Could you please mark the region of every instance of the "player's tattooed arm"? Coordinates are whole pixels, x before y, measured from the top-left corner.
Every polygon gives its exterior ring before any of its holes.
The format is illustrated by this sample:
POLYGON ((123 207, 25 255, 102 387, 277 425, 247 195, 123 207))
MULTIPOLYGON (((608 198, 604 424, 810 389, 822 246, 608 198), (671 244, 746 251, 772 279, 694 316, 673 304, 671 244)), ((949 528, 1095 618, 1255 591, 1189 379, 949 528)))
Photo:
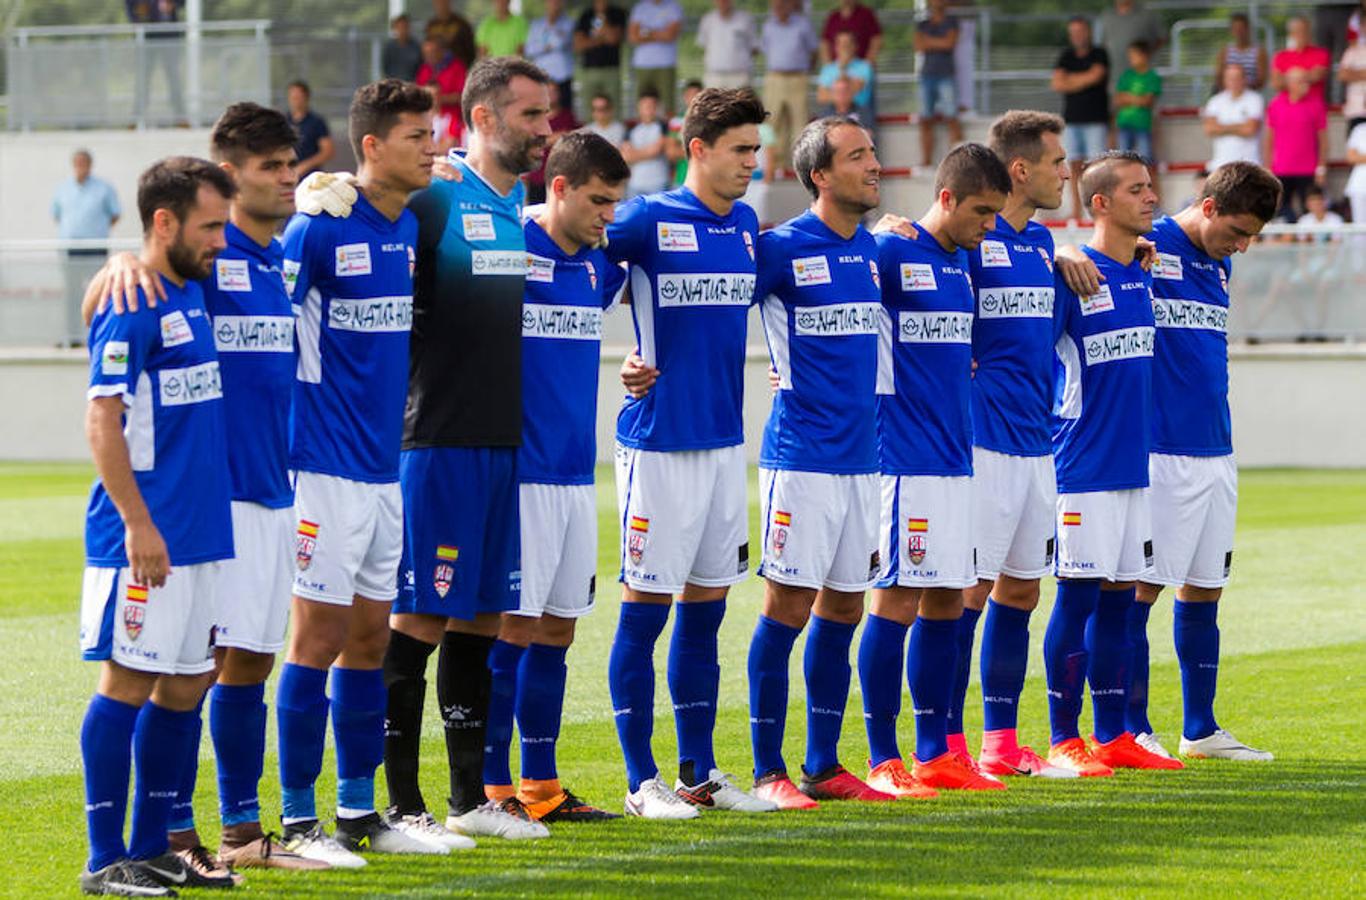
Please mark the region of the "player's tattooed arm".
POLYGON ((122 315, 125 311, 135 312, 139 309, 138 293, 139 287, 146 297, 149 308, 155 308, 159 302, 166 299, 165 288, 155 272, 143 263, 132 252, 122 252, 110 258, 95 275, 88 285, 82 301, 81 312, 84 323, 88 326, 96 314, 103 311, 106 305, 111 305, 115 314, 122 315))
POLYGON ((97 472, 108 494, 125 524, 125 545, 132 579, 137 583, 158 587, 163 586, 170 571, 169 554, 163 538, 152 520, 133 473, 127 444, 123 432, 124 401, 121 396, 92 398, 87 407, 86 430, 97 472))
POLYGON ((643 398, 649 391, 657 380, 659 375, 659 369, 646 365, 637 348, 626 357, 623 363, 620 375, 622 383, 629 395, 636 399, 643 398))

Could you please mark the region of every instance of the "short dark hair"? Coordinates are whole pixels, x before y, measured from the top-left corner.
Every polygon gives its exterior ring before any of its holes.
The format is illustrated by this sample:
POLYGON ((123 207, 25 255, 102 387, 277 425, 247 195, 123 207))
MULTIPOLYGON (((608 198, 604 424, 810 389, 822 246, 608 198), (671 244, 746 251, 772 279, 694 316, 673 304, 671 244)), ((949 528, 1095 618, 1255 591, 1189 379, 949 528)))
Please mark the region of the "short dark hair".
POLYGON ((1280 208, 1283 189, 1281 181, 1267 169, 1255 163, 1239 161, 1224 164, 1215 169, 1205 181, 1201 199, 1208 197, 1214 200, 1216 213, 1223 215, 1235 215, 1250 214, 1262 222, 1272 221, 1280 208))
POLYGON ((302 90, 306 96, 311 97, 311 89, 308 83, 301 79, 296 79, 289 82, 287 86, 287 91, 294 88, 298 88, 302 90))
POLYGON ((1147 160, 1141 155, 1133 151, 1109 150, 1089 162, 1083 172, 1080 181, 1080 191, 1083 202, 1089 207, 1091 197, 1097 194, 1110 198, 1118 183, 1117 171, 1123 166, 1133 164, 1147 167, 1147 160))
POLYGON ((1136 50, 1146 57, 1152 56, 1152 49, 1150 43, 1145 40, 1140 39, 1132 41, 1129 45, 1127 49, 1132 50, 1136 50))
POLYGON ((1247 13, 1239 12, 1235 12, 1230 15, 1230 22, 1236 21, 1240 21, 1245 24, 1250 24, 1250 19, 1247 13))
POLYGON ((1090 18, 1084 15, 1078 14, 1073 14, 1067 21, 1068 26, 1078 23, 1086 25, 1088 29, 1092 27, 1092 24, 1090 18))
POLYGON ((651 86, 640 89, 637 95, 637 100, 648 98, 658 100, 660 99, 660 95, 657 89, 651 86))
POLYGON ((410 22, 409 16, 405 13, 399 13, 390 20, 390 25, 392 26, 397 24, 400 22, 410 22))
POLYGON ((482 59, 471 68, 462 91, 461 104, 463 121, 468 128, 473 126, 471 115, 474 107, 478 105, 491 106, 499 112, 510 100, 510 84, 517 77, 524 77, 538 84, 549 86, 551 78, 539 67, 519 57, 502 56, 482 59))
POLYGON ((814 181, 812 173, 830 168, 834 159, 835 149, 828 135, 835 129, 844 126, 863 128, 856 120, 846 116, 829 116, 812 121, 804 127, 793 144, 792 154, 793 166, 800 181, 814 199, 819 197, 819 190, 814 181))
POLYGON ((261 156, 294 146, 298 139, 297 132, 282 112, 251 102, 239 102, 228 106, 213 127, 210 142, 211 156, 215 162, 227 161, 239 166, 248 156, 261 156))
POLYGON ((545 179, 547 184, 563 174, 571 187, 580 187, 596 176, 606 184, 615 186, 629 179, 630 169, 618 148, 609 141, 592 132, 576 131, 565 135, 559 139, 547 158, 545 170, 545 179))
POLYGON ((603 100, 607 101, 608 105, 615 108, 615 102, 612 96, 605 92, 599 92, 592 95, 590 99, 590 104, 595 101, 599 100, 603 100))
POLYGON ((348 114, 348 123, 350 142, 358 165, 364 162, 362 139, 368 135, 385 138, 403 113, 425 113, 432 109, 434 101, 429 91, 410 82, 389 78, 367 84, 357 89, 353 97, 348 114))
POLYGON ((729 89, 709 88, 704 90, 695 97, 685 114, 681 134, 681 139, 686 153, 692 138, 699 138, 706 146, 711 146, 729 129, 745 125, 759 125, 764 122, 768 114, 757 94, 750 88, 729 89))
POLYGON ((188 212, 197 205, 198 193, 201 186, 207 186, 217 191, 224 199, 231 200, 236 192, 236 186, 226 172, 211 162, 196 157, 176 156, 160 160, 141 173, 138 181, 137 203, 144 234, 150 231, 156 210, 167 209, 182 223, 188 212))
POLYGON ((993 122, 988 133, 987 144, 1007 167, 1017 157, 1032 163, 1040 161, 1044 152, 1043 137, 1045 133, 1061 135, 1065 127, 1064 120, 1056 114, 1034 110, 1009 110, 993 122))
POLYGON ((704 86, 703 82, 698 79, 689 79, 683 86, 683 91, 686 92, 687 90, 694 89, 702 90, 704 86))
POLYGON ((962 143, 948 152, 937 168, 934 189, 937 197, 941 191, 948 189, 957 202, 973 195, 981 195, 993 192, 1008 196, 1011 192, 1012 183, 1004 162, 986 145, 974 142, 962 143))

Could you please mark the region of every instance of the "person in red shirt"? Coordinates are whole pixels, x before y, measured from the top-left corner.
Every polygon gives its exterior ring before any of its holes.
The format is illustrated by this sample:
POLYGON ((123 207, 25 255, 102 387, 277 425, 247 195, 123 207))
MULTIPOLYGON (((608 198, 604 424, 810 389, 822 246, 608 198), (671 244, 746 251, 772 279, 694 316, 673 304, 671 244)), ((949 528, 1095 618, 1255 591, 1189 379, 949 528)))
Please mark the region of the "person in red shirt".
POLYGON ((1287 22, 1287 47, 1273 55, 1271 81, 1273 89, 1279 92, 1286 88, 1285 74, 1293 69, 1301 69, 1305 71, 1312 95, 1321 101, 1325 101, 1325 82, 1331 63, 1330 55, 1327 49, 1312 44, 1309 21, 1301 16, 1292 16, 1287 22))
POLYGON ((545 162, 554 146, 563 135, 577 130, 582 126, 575 117, 572 108, 562 103, 562 97, 557 84, 551 83, 549 87, 551 104, 549 122, 552 132, 547 141, 545 152, 539 167, 526 175, 526 205, 546 202, 545 162))
POLYGON ((875 66, 882 44, 882 31, 879 20, 873 10, 856 0, 841 0, 840 5, 830 12, 823 27, 821 53, 823 62, 829 62, 835 59, 835 44, 838 34, 843 31, 853 32, 856 42, 856 55, 875 66))
POLYGON ((438 146, 438 152, 443 154, 452 147, 460 145, 463 134, 463 121, 461 109, 461 98, 467 75, 466 66, 452 51, 437 39, 429 37, 422 42, 423 61, 416 74, 416 83, 429 89, 434 94, 437 106, 437 114, 434 118, 434 128, 438 146))

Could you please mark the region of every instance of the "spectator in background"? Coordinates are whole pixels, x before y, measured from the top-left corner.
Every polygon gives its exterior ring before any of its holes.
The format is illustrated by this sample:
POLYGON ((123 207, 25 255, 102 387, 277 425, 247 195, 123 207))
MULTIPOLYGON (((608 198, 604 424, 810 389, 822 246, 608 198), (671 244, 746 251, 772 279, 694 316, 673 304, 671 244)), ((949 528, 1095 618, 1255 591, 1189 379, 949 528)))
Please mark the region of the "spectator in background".
MULTIPOLYGON (((140 120, 145 115, 150 94, 150 80, 153 69, 160 69, 166 82, 172 114, 176 123, 183 123, 186 117, 182 86, 182 69, 185 53, 185 36, 182 32, 154 30, 147 32, 141 58, 135 72, 135 117, 140 120)), ((182 0, 124 0, 130 23, 149 25, 167 25, 178 23, 182 0)))
POLYGON ((1278 92, 1286 90, 1288 73, 1293 70, 1302 70, 1305 74, 1310 94, 1321 102, 1326 102, 1324 84, 1331 62, 1327 49, 1313 45, 1310 39, 1310 28, 1308 20, 1299 14, 1288 18, 1286 25, 1286 48, 1276 53, 1272 60, 1271 85, 1278 92))
POLYGON ((310 109, 311 91, 307 83, 296 79, 287 86, 287 117, 298 134, 298 142, 295 147, 296 159, 296 171, 300 181, 310 173, 321 169, 335 154, 335 147, 326 121, 310 109))
POLYGON ((974 0, 954 0, 953 5, 961 12, 957 18, 959 31, 958 40, 954 50, 955 78, 959 114, 971 112, 975 106, 975 81, 976 19, 969 8, 974 5, 974 0))
POLYGON ((682 141, 682 131, 686 114, 696 96, 702 91, 704 86, 700 80, 692 79, 684 85, 680 112, 669 119, 666 150, 673 172, 673 185, 678 186, 684 185, 688 168, 688 160, 685 147, 682 141))
MULTIPOLYGON (((116 190, 109 183, 91 174, 93 159, 88 150, 78 149, 71 158, 73 175, 58 186, 52 200, 51 211, 58 228, 58 237, 63 240, 106 240, 122 213, 116 190)), ((80 309, 86 285, 102 264, 107 254, 107 248, 67 248, 63 276, 65 291, 65 345, 78 346, 83 345, 84 329, 80 309)))
POLYGON ((958 22, 946 13, 946 0, 930 0, 928 16, 918 21, 914 38, 915 50, 923 55, 920 76, 921 93, 920 136, 923 166, 928 167, 933 163, 934 129, 937 122, 947 123, 950 147, 962 142, 962 130, 959 122, 954 53, 958 38, 958 22))
POLYGON ((476 57, 476 50, 473 26, 467 19, 452 10, 450 0, 433 0, 433 14, 426 24, 424 37, 434 38, 450 49, 467 69, 472 66, 476 57))
POLYGON ((591 118, 585 129, 598 135, 618 147, 626 140, 626 126, 616 119, 613 98, 604 91, 592 96, 590 100, 590 112, 591 118))
POLYGON ((528 26, 525 17, 510 12, 510 0, 493 0, 493 11, 479 22, 475 32, 475 42, 479 58, 505 56, 522 56, 528 35, 528 26))
POLYGON ((763 89, 763 103, 770 116, 774 131, 773 165, 766 166, 770 179, 775 169, 789 167, 793 140, 809 119, 807 92, 810 75, 820 44, 809 20, 800 11, 800 0, 771 0, 771 11, 761 30, 761 49, 766 59, 766 70, 763 89))
POLYGON ((545 0, 545 15, 531 20, 525 46, 527 58, 542 69, 558 86, 560 107, 572 115, 574 107, 573 82, 575 24, 564 13, 564 0, 545 0))
POLYGON ((621 89, 620 66, 620 49, 627 23, 627 13, 607 0, 595 0, 580 14, 574 36, 574 50, 581 54, 578 76, 582 93, 591 98, 602 93, 608 96, 614 109, 620 106, 621 89))
POLYGON ((1152 165, 1155 160, 1153 134, 1155 105, 1162 92, 1162 80, 1160 75, 1152 69, 1150 47, 1143 41, 1136 41, 1127 48, 1128 66, 1117 81, 1114 99, 1118 144, 1118 149, 1137 152, 1152 165))
MULTIPOLYGON (((1308 188, 1305 194, 1305 211, 1297 220, 1298 226, 1342 226, 1344 222, 1341 216, 1329 208, 1326 195, 1322 187, 1316 184, 1308 188)), ((1325 243, 1335 239, 1334 235, 1327 233, 1307 234, 1299 236, 1300 241, 1325 243)))
POLYGON ((1246 87, 1246 68, 1237 63, 1231 62, 1225 65, 1222 75, 1222 90, 1208 100, 1202 112, 1204 131, 1212 140, 1212 154, 1207 167, 1211 170, 1229 162, 1244 161, 1261 164, 1259 133, 1265 113, 1262 96, 1246 87))
POLYGON ((384 78, 395 78, 406 81, 415 81, 419 68, 423 61, 423 52, 421 46, 412 38, 410 20, 406 14, 401 14, 390 20, 391 36, 385 43, 381 52, 381 71, 384 78))
POLYGON ((1351 13, 1348 19, 1346 30, 1346 42, 1349 46, 1360 43, 1366 43, 1366 28, 1363 28, 1363 24, 1366 20, 1366 0, 1360 0, 1358 8, 1351 13))
POLYGON ((821 35, 821 59, 826 62, 835 59, 835 44, 838 34, 843 31, 851 31, 855 35, 857 56, 875 66, 883 43, 881 25, 874 11, 856 0, 840 0, 839 5, 827 16, 821 35))
POLYGON ((849 82, 854 94, 853 106, 861 111, 860 122, 871 122, 874 72, 870 63, 856 56, 856 41, 852 32, 846 31, 837 35, 835 47, 835 59, 821 67, 818 79, 818 101, 827 108, 834 105, 833 89, 836 81, 843 77, 849 82))
POLYGON ((1069 186, 1072 202, 1072 218, 1080 220, 1084 210, 1079 193, 1080 176, 1087 162, 1105 151, 1110 114, 1107 83, 1110 61, 1105 49, 1092 45, 1090 22, 1082 16, 1074 16, 1067 24, 1069 46, 1058 56, 1051 78, 1052 89, 1062 95, 1063 117, 1067 126, 1064 132, 1064 145, 1071 168, 1069 186))
POLYGON ((1347 131, 1349 136, 1358 124, 1366 121, 1366 44, 1357 42, 1349 44, 1342 57, 1338 68, 1337 79, 1345 85, 1343 114, 1347 119, 1347 131))
POLYGON ((1322 100, 1312 94, 1308 71, 1297 67, 1283 73, 1285 89, 1268 104, 1262 156, 1269 162, 1269 168, 1283 183, 1281 218, 1292 223, 1306 211, 1304 203, 1309 188, 1324 181, 1326 176, 1325 153, 1326 109, 1322 100))
POLYGON ((867 128, 871 129, 873 124, 865 110, 855 104, 855 88, 852 79, 844 76, 839 76, 828 90, 830 99, 827 107, 821 114, 839 116, 850 118, 867 128))
POLYGON ((638 120, 629 127, 627 139, 621 146, 622 156, 631 167, 631 176, 627 190, 627 198, 662 191, 669 187, 670 171, 667 155, 666 123, 659 118, 659 97, 652 88, 645 88, 637 101, 638 120))
POLYGON ((1126 59, 1128 49, 1135 41, 1143 41, 1148 45, 1150 59, 1163 46, 1168 35, 1167 29, 1157 14, 1144 8, 1135 0, 1116 0, 1112 8, 1100 14, 1097 24, 1098 40, 1105 50, 1112 66, 1108 77, 1112 89, 1122 71, 1121 61, 1126 59))
POLYGON ((544 203, 546 199, 545 163, 553 148, 563 136, 580 128, 580 123, 575 117, 571 106, 564 103, 558 85, 552 84, 549 91, 551 104, 549 118, 551 133, 547 140, 540 165, 525 176, 527 185, 526 204, 544 203))
POLYGON ((1230 15, 1230 42, 1221 47, 1216 61, 1216 83, 1220 83, 1227 65, 1237 65, 1244 70, 1246 89, 1259 92, 1266 82, 1268 67, 1267 55, 1264 47, 1254 42, 1249 16, 1241 12, 1230 15))
POLYGON ((696 43, 704 52, 704 83, 706 87, 727 88, 747 87, 750 83, 751 62, 758 44, 757 26, 752 15, 748 11, 735 9, 733 0, 715 0, 715 8, 702 15, 697 29, 696 43))
POLYGON ((1346 159, 1353 167, 1349 176, 1344 192, 1350 204, 1352 223, 1366 223, 1366 123, 1361 123, 1352 128, 1346 143, 1346 159))
POLYGON ((637 93, 641 95, 648 90, 652 90, 662 105, 664 114, 670 114, 675 108, 676 72, 678 40, 684 21, 684 12, 675 0, 641 0, 632 8, 628 21, 628 36, 633 46, 632 65, 637 93))
POLYGON ((438 145, 438 152, 443 153, 462 143, 463 125, 461 99, 468 72, 465 66, 448 47, 433 38, 427 38, 423 42, 421 49, 423 60, 414 79, 416 83, 429 89, 433 94, 436 105, 436 114, 433 119, 434 136, 438 145))

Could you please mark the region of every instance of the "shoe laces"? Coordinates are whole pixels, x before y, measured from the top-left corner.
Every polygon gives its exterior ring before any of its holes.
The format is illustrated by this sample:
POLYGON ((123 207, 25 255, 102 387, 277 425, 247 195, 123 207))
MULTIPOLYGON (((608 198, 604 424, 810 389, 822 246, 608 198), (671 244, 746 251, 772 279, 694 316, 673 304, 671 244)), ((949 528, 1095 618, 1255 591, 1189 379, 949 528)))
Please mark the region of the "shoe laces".
POLYGON ((974 775, 981 777, 983 773, 980 768, 978 761, 968 753, 964 752, 960 752, 953 754, 960 764, 974 775))
POLYGON ((277 846, 283 847, 280 835, 273 831, 269 831, 264 833, 261 838, 262 854, 262 859, 269 859, 277 846))
POLYGON ((217 861, 206 847, 201 844, 184 851, 184 859, 200 873, 207 875, 217 872, 219 867, 217 861))
POLYGON ((505 814, 521 821, 527 822, 534 821, 525 807, 517 797, 513 796, 496 803, 495 808, 505 814))
POLYGON ((139 887, 162 888, 161 884, 147 873, 141 866, 134 864, 130 861, 119 862, 116 873, 121 880, 139 887))
POLYGON ((1031 769, 1036 769, 1046 765, 1046 761, 1035 751, 1031 747, 1023 746, 1019 748, 1019 754, 1017 766, 1022 767, 1027 767, 1031 769))
POLYGON ((641 784, 641 790, 646 793, 648 797, 667 804, 687 803, 665 785, 658 779, 651 779, 641 784))

